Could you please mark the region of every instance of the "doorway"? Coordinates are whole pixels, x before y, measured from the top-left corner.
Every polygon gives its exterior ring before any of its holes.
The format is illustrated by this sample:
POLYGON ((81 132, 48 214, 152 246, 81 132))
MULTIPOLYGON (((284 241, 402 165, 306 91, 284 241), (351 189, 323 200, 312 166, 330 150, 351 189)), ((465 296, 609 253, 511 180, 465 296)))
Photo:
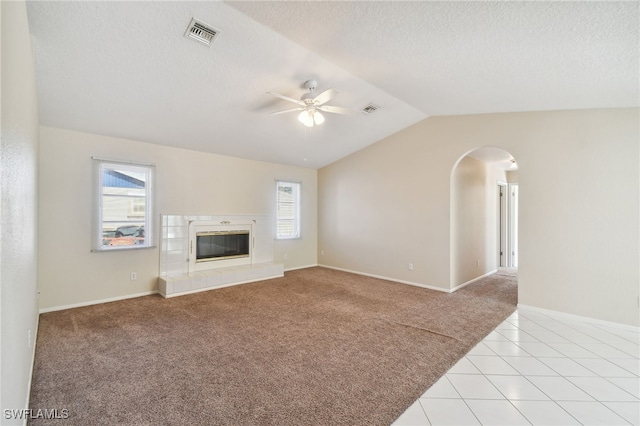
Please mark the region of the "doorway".
POLYGON ((498 222, 497 229, 498 233, 497 238, 497 266, 504 267, 517 268, 518 264, 518 183, 498 182, 497 189, 497 197, 498 202, 497 209, 497 215, 498 222))
POLYGON ((450 185, 450 288, 456 289, 484 276, 492 274, 501 268, 510 269, 515 273, 518 263, 518 186, 518 164, 509 152, 497 147, 481 147, 464 153, 452 167, 450 185))

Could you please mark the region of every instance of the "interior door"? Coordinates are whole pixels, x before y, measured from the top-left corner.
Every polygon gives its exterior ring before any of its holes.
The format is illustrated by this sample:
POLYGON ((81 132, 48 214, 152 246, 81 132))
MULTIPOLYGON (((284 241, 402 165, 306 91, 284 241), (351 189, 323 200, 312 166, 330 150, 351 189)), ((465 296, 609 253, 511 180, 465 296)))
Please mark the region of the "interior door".
POLYGON ((497 252, 499 268, 507 266, 508 259, 507 258, 507 238, 508 232, 507 225, 508 221, 507 210, 507 200, 508 188, 506 183, 498 183, 498 207, 498 227, 497 225, 498 233, 497 237, 498 243, 498 254, 497 252))
POLYGON ((509 257, 508 266, 513 267, 518 267, 518 188, 519 188, 517 183, 513 183, 509 185, 509 238, 509 257))

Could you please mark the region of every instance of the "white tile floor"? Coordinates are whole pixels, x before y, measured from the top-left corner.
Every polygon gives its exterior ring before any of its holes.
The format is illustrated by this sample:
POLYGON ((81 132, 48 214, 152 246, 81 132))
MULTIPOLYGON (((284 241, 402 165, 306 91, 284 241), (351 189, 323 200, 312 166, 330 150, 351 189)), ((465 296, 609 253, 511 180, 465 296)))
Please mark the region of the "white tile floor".
POLYGON ((519 309, 484 339, 430 388, 394 422, 392 426, 459 425, 640 425, 640 333, 631 329, 614 327, 526 310, 519 309))

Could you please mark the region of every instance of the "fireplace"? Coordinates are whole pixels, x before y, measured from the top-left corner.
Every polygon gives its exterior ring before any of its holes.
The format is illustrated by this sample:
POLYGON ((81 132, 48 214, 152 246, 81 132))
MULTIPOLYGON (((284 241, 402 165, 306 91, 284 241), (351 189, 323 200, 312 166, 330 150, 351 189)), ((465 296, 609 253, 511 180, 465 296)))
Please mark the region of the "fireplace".
POLYGON ((252 251, 253 241, 251 224, 232 224, 223 222, 217 223, 198 221, 192 221, 189 226, 189 272, 251 264, 252 260, 252 251))
POLYGON ((249 246, 250 230, 229 230, 227 231, 205 231, 196 233, 196 263, 238 258, 249 257, 249 246))

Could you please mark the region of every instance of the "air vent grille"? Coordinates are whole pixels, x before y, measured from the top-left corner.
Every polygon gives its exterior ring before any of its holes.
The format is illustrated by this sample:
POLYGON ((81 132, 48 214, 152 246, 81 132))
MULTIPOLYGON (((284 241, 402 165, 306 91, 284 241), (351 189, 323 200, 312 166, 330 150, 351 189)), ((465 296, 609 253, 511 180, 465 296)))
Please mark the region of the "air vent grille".
POLYGON ((185 33, 185 36, 191 38, 200 42, 207 45, 211 45, 219 32, 219 31, 193 18, 190 23, 185 33))
POLYGON ((379 107, 373 104, 369 104, 362 108, 361 111, 366 114, 370 114, 374 112, 379 109, 379 107))

